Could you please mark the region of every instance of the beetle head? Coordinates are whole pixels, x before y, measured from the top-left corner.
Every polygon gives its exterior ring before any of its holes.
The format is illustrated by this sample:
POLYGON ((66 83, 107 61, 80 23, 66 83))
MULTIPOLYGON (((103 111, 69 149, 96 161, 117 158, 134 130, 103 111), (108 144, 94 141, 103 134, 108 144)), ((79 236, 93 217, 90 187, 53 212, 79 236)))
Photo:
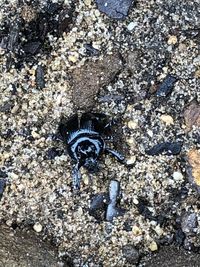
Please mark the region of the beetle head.
POLYGON ((79 144, 77 153, 79 160, 85 168, 87 168, 89 172, 93 172, 97 171, 98 167, 98 163, 97 160, 99 156, 99 151, 95 145, 91 142, 87 141, 85 141, 79 144))

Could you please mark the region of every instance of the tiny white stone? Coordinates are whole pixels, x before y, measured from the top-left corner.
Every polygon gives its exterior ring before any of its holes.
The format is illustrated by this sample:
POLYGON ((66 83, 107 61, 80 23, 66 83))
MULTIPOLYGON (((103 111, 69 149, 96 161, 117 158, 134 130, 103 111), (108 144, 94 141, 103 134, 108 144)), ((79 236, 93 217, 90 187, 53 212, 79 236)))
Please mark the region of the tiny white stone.
POLYGON ((128 157, 127 164, 130 165, 134 164, 136 160, 136 156, 131 156, 129 159, 128 157))
POLYGON ((91 4, 91 0, 84 0, 85 5, 90 6, 91 4))
POLYGON ((127 137, 127 141, 129 145, 131 145, 135 144, 135 139, 132 137, 128 138, 127 137))
POLYGON ((152 251, 156 251, 158 248, 157 243, 154 241, 152 241, 149 246, 149 249, 152 251))
POLYGON ((138 122, 135 120, 130 120, 128 123, 128 127, 131 129, 136 129, 138 125, 138 122))
POLYGON ((35 223, 33 227, 33 228, 37 233, 41 232, 43 227, 42 226, 40 223, 35 223))
POLYGON ((131 31, 137 26, 137 22, 131 22, 127 25, 127 29, 130 31, 131 31))
POLYGON ((148 129, 147 132, 147 134, 151 137, 153 137, 153 131, 152 131, 148 129))
POLYGON ((182 173, 181 173, 177 171, 173 173, 173 178, 176 180, 182 180, 183 178, 183 177, 182 173))
POLYGON ((165 123, 167 124, 165 125, 169 125, 174 124, 174 122, 173 118, 169 115, 164 114, 160 116, 160 119, 165 123))
POLYGON ((139 202, 137 198, 133 198, 133 202, 136 206, 137 204, 138 206, 139 202))
POLYGON ((169 36, 167 43, 170 45, 175 45, 178 41, 177 37, 174 35, 170 35, 172 36, 169 36))

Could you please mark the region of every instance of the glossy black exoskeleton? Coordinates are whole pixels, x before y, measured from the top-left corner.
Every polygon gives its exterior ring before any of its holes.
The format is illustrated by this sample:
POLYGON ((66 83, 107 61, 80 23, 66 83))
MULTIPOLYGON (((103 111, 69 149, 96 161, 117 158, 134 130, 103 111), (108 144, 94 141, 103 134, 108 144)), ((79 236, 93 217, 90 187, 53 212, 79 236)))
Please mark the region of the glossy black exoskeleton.
POLYGON ((80 189, 80 182, 81 178, 79 170, 82 166, 86 168, 89 172, 94 172, 98 170, 98 161, 100 157, 103 153, 109 153, 116 157, 120 162, 124 163, 124 157, 118 152, 107 147, 105 143, 106 136, 107 136, 112 123, 108 121, 108 117, 104 114, 96 113, 84 113, 80 118, 76 114, 67 121, 62 121, 59 127, 59 131, 64 141, 67 146, 68 153, 75 163, 73 169, 73 185, 74 189, 80 189))

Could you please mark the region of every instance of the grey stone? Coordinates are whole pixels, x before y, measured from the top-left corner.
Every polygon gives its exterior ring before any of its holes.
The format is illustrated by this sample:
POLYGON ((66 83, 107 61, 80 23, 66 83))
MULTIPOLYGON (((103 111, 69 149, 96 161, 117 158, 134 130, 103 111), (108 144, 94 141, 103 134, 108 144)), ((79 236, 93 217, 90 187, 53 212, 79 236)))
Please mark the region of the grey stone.
POLYGON ((122 248, 122 252, 124 257, 128 263, 133 264, 137 264, 139 260, 139 253, 137 249, 132 245, 126 245, 122 248))
POLYGON ((195 232, 197 227, 197 217, 195 213, 186 213, 182 218, 181 225, 182 231, 187 235, 189 235, 195 232))
POLYGON ((36 82, 37 86, 39 89, 43 89, 45 86, 44 72, 44 68, 40 65, 39 64, 36 70, 36 82))
POLYGON ((96 0, 97 5, 99 10, 104 13, 110 17, 114 19, 124 19, 128 14, 129 9, 133 1, 134 0, 96 0))
POLYGON ((0 177, 0 200, 2 196, 2 194, 3 194, 6 183, 6 180, 5 179, 1 179, 0 177))

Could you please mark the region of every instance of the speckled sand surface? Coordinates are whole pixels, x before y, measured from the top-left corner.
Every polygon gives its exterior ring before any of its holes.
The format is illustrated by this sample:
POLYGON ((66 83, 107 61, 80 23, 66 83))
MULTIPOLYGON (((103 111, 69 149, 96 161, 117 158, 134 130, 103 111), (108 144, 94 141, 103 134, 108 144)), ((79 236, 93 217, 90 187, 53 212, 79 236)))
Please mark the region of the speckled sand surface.
MULTIPOLYGON (((199 77, 199 66, 200 58, 198 52, 199 38, 194 30, 200 28, 199 1, 175 0, 138 1, 131 9, 125 21, 114 21, 98 11, 94 2, 89 0, 76 1, 76 14, 73 25, 70 30, 58 39, 50 35, 48 36, 53 48, 50 54, 38 54, 35 63, 25 63, 21 69, 16 69, 14 65, 10 70, 5 71, 6 52, 1 48, 0 67, 0 144, 0 162, 2 170, 7 174, 7 186, 0 204, 0 219, 10 225, 14 222, 20 225, 34 225, 35 229, 41 231, 41 236, 51 237, 58 246, 60 254, 67 254, 73 261, 75 266, 129 266, 122 252, 123 246, 130 244, 137 248, 142 255, 157 250, 159 246, 172 240, 177 228, 177 220, 181 221, 183 214, 188 212, 196 215, 197 223, 193 235, 188 237, 188 246, 199 246, 200 230, 200 218, 199 213, 200 205, 198 194, 188 181, 185 169, 185 154, 192 148, 199 148, 198 140, 199 130, 195 128, 187 134, 185 130, 183 111, 192 99, 200 100, 199 77), (117 51, 122 56, 124 63, 123 69, 112 82, 102 89, 96 103, 94 110, 122 118, 123 143, 121 147, 130 161, 135 162, 133 168, 129 170, 110 157, 103 157, 100 172, 94 175, 90 184, 87 171, 82 170, 83 179, 80 194, 74 196, 71 190, 71 168, 70 159, 64 151, 63 142, 54 139, 61 116, 70 116, 74 111, 70 74, 73 70, 87 63, 88 58, 84 49, 84 44, 91 42, 100 52, 100 56, 89 58, 95 61, 117 51), (107 191, 110 179, 117 179, 121 184, 122 195, 121 206, 127 210, 124 216, 116 218, 113 223, 105 222, 98 223, 88 212, 91 194, 107 191), (182 153, 177 156, 147 156, 145 150, 162 141, 183 141, 182 153), (167 74, 175 75, 178 79, 171 94, 159 102, 153 92, 167 74), (45 66, 45 89, 36 89, 35 72, 38 64, 45 66), (152 218, 147 218, 139 212, 137 207, 141 199, 145 199, 152 218), (99 101, 103 95, 120 95, 117 103, 112 100, 105 102, 99 101), (60 150, 60 154, 52 160, 48 158, 48 150, 53 147, 60 150), (153 93, 145 97, 148 91, 153 93)), ((2 23, 7 16, 16 14, 16 1, 1 1, 0 19, 2 23)), ((69 6, 71 1, 65 1, 69 6)))

